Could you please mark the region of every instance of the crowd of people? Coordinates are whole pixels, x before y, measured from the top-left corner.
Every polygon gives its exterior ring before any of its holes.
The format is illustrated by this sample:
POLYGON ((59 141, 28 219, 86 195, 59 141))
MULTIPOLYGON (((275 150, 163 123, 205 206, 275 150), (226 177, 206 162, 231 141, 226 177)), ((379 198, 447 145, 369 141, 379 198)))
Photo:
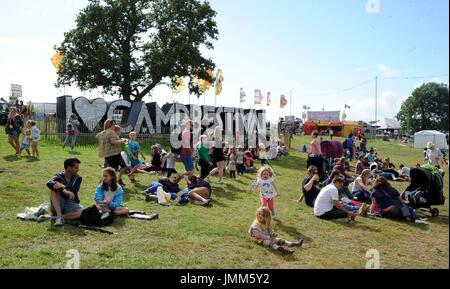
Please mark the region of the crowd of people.
MULTIPOLYGON (((358 216, 376 216, 399 220, 405 220, 417 223, 426 223, 426 219, 419 218, 415 210, 407 204, 407 200, 403 199, 398 191, 392 187, 389 181, 410 182, 410 168, 400 163, 398 171, 389 157, 382 159, 374 148, 366 149, 367 141, 364 135, 360 139, 360 147, 356 147, 354 135, 350 134, 343 144, 347 157, 335 158, 328 170, 324 164, 325 159, 321 151, 321 143, 316 132, 310 144, 309 165, 306 176, 302 183, 302 195, 298 201, 305 201, 306 205, 313 208, 315 216, 322 219, 334 219, 349 218, 352 222, 358 216), (357 161, 353 171, 350 166, 350 162, 355 155, 357 161), (320 168, 322 168, 322 176, 320 168)), ((432 143, 428 143, 424 155, 425 166, 417 163, 416 167, 423 167, 432 166, 438 169, 445 163, 442 153, 432 143)))
MULTIPOLYGON (((259 192, 261 206, 257 209, 256 217, 249 230, 250 237, 254 242, 287 255, 295 252, 284 247, 302 247, 303 242, 302 238, 292 242, 278 238, 273 229, 272 220, 276 218, 275 199, 280 193, 275 181, 275 173, 271 165, 267 149, 262 143, 257 148, 228 146, 223 140, 223 128, 215 127, 209 134, 205 129, 196 142, 193 137, 194 122, 187 120, 179 137, 181 148, 170 147, 166 152, 159 143, 151 146, 151 159, 149 163, 134 132, 130 132, 127 138, 121 138, 121 127, 109 119, 104 122, 102 133, 97 134, 99 156, 103 162, 102 179, 94 189, 93 202, 99 211, 112 213, 118 216, 129 216, 130 210, 123 205, 125 183, 122 177, 127 176, 130 182, 137 182, 136 174, 158 175, 159 179, 151 183, 145 192, 147 201, 154 201, 164 206, 192 204, 211 208, 213 188, 210 183, 213 175, 218 175, 218 184, 224 184, 226 178, 233 180, 245 174, 256 174, 256 179, 251 187, 259 192), (176 170, 176 161, 181 161, 185 169, 182 173, 176 170), (181 189, 182 180, 186 185, 181 189)), ((401 163, 398 170, 388 156, 383 160, 374 147, 367 150, 367 139, 362 135, 357 148, 355 137, 351 134, 344 142, 345 156, 334 159, 328 169, 323 164, 324 159, 318 134, 314 134, 309 149, 307 176, 302 180, 302 194, 298 201, 305 201, 307 206, 313 208, 313 213, 317 218, 327 220, 346 218, 354 222, 357 216, 376 216, 419 223, 426 223, 400 196, 399 192, 390 185, 389 181, 410 181, 410 169, 401 163), (353 159, 357 160, 353 170, 350 165, 353 159)), ((64 224, 66 220, 79 219, 83 211, 78 194, 83 180, 79 173, 81 161, 75 157, 64 160, 64 171, 53 176, 46 184, 50 192, 52 217, 42 216, 39 221, 52 219, 57 226, 64 224)), ((34 121, 22 122, 13 108, 8 118, 6 129, 8 140, 19 156, 25 148, 30 155, 29 149, 31 144, 33 157, 39 157, 38 144, 41 135, 34 121), (17 143, 20 132, 24 134, 22 144, 17 143)), ((73 151, 75 146, 80 123, 75 115, 72 115, 67 124, 66 138, 62 147, 69 145, 73 151)), ((430 142, 424 155, 429 164, 439 168, 443 165, 442 154, 430 142)), ((281 140, 277 145, 277 156, 286 156, 288 152, 281 140)))

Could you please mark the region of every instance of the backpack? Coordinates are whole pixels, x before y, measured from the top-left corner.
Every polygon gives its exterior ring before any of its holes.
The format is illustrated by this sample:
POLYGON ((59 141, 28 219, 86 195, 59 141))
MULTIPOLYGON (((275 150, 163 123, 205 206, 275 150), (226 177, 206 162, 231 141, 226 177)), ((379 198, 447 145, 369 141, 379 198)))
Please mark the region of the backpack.
POLYGON ((114 214, 113 212, 103 213, 102 212, 98 210, 97 206, 93 205, 93 206, 83 210, 81 214, 80 221, 81 225, 99 227, 111 225, 114 221, 114 214))

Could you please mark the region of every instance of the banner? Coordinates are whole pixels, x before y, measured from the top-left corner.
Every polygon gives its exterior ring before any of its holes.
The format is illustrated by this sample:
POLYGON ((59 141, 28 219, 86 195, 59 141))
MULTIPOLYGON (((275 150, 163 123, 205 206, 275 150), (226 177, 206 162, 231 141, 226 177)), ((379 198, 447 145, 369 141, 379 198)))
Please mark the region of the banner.
POLYGON ((244 103, 246 100, 246 94, 244 90, 242 89, 244 88, 240 88, 240 103, 244 103))
POLYGON ((307 120, 310 121, 340 121, 340 111, 308 111, 307 114, 307 120))
POLYGON ((224 81, 222 69, 218 69, 218 70, 215 83, 215 95, 217 96, 221 94, 222 90, 223 81, 224 81))
POLYGON ((283 95, 281 95, 280 100, 280 108, 283 108, 281 109, 285 108, 285 107, 288 103, 288 102, 285 96, 283 95))
POLYGON ((255 99, 254 101, 255 105, 261 105, 263 98, 263 96, 261 90, 257 89, 255 89, 255 99))
POLYGON ((272 99, 271 98, 271 92, 268 92, 267 97, 267 106, 270 106, 271 104, 272 99))
POLYGON ((61 66, 61 63, 64 56, 63 52, 59 51, 52 56, 51 61, 54 66, 57 70, 60 70, 61 66))

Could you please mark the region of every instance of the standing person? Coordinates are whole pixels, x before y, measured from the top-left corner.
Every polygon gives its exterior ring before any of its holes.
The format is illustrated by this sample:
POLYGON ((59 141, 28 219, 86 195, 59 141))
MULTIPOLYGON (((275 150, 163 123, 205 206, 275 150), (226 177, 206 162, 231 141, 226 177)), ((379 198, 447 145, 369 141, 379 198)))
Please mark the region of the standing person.
POLYGON ((264 166, 259 169, 257 179, 252 186, 254 190, 260 187, 260 193, 261 203, 262 207, 268 207, 272 214, 272 218, 275 218, 276 216, 274 205, 274 198, 280 193, 274 181, 274 172, 272 168, 267 166, 264 166))
POLYGON ((8 136, 8 141, 11 146, 12 146, 16 153, 16 156, 20 156, 19 136, 23 128, 24 124, 22 119, 20 115, 17 113, 16 108, 12 107, 11 107, 9 112, 5 129, 5 131, 8 136))
POLYGON ((346 142, 346 144, 344 148, 348 149, 349 153, 349 160, 352 161, 354 157, 354 136, 352 132, 347 138, 345 142, 346 142))
POLYGON ((260 161, 262 166, 267 165, 269 164, 267 152, 264 144, 262 143, 260 143, 258 147, 258 157, 260 161))
POLYGON ((216 174, 214 173, 218 172, 219 178, 218 184, 223 184, 225 183, 223 178, 224 176, 225 165, 225 161, 224 150, 223 151, 224 144, 222 140, 222 128, 219 126, 217 126, 214 131, 214 136, 215 142, 214 140, 213 157, 215 164, 216 162, 216 167, 212 172, 211 170, 211 175, 216 174))
POLYGON ((425 159, 429 164, 434 166, 438 168, 439 169, 441 169, 441 163, 445 162, 444 161, 442 152, 438 149, 436 147, 434 143, 429 142, 428 141, 426 149, 427 148, 425 159))
POLYGON ((210 172, 210 164, 209 151, 207 147, 208 141, 208 136, 203 134, 200 138, 196 148, 197 154, 198 164, 200 167, 200 178, 205 180, 208 181, 208 179, 210 172))
POLYGON ((244 175, 245 168, 244 164, 245 158, 245 154, 242 147, 238 147, 236 154, 236 163, 238 175, 244 175))
POLYGON ((140 145, 138 141, 137 140, 137 136, 136 132, 130 132, 129 134, 128 149, 130 164, 131 171, 130 174, 130 179, 132 183, 136 182, 135 177, 134 179, 134 174, 139 173, 143 174, 147 174, 147 173, 144 169, 145 166, 143 162, 139 160, 139 154, 140 154, 145 162, 146 159, 140 147, 140 145))
POLYGON ((22 151, 25 149, 26 150, 29 157, 31 156, 30 152, 29 148, 30 149, 31 136, 31 132, 29 128, 28 127, 25 131, 22 142, 20 146, 20 156, 22 155, 22 151))
POLYGON ((99 155, 104 157, 107 164, 118 172, 119 172, 118 181, 118 185, 124 186, 122 179, 123 174, 124 174, 129 170, 124 160, 121 155, 121 144, 126 142, 126 139, 121 139, 115 131, 115 125, 113 120, 107 119, 104 124, 104 130, 96 136, 99 141, 99 155))
POLYGON ((229 155, 229 160, 228 165, 230 177, 232 179, 236 179, 236 158, 234 153, 233 153, 229 155))
POLYGON ((314 132, 312 136, 312 140, 310 144, 310 153, 312 157, 314 155, 317 156, 322 154, 321 150, 321 146, 320 141, 318 137, 319 136, 318 132, 314 132))
POLYGON ((333 129, 330 127, 329 130, 329 134, 331 141, 333 139, 334 133, 333 129))
POLYGON ((176 164, 176 156, 174 152, 172 147, 170 147, 170 149, 168 153, 162 158, 162 167, 166 169, 167 173, 167 178, 169 178, 173 175, 171 174, 178 174, 175 168, 176 164))
POLYGON ((109 167, 103 170, 103 177, 100 184, 97 187, 94 195, 94 199, 96 203, 97 208, 105 212, 112 212, 116 215, 120 215, 127 216, 129 212, 128 208, 123 207, 123 198, 124 192, 122 186, 118 185, 116 173, 114 169, 109 167))
POLYGON ((360 136, 361 140, 360 138, 360 149, 361 151, 364 155, 367 154, 367 138, 366 138, 364 133, 363 132, 360 136))
POLYGON ((32 120, 29 120, 29 124, 31 135, 31 139, 32 145, 31 143, 32 149, 32 157, 38 159, 39 157, 38 145, 40 140, 40 131, 38 127, 37 129, 36 122, 32 120))
POLYGON ((341 202, 339 196, 339 191, 343 189, 345 182, 343 178, 338 177, 333 180, 332 184, 324 187, 320 192, 316 199, 314 206, 314 212, 315 216, 321 219, 328 220, 346 218, 351 217, 353 221, 357 214, 347 211, 344 206, 341 202))
POLYGON ((79 219, 83 208, 80 204, 80 201, 78 195, 82 181, 82 177, 78 175, 80 162, 77 158, 65 159, 64 166, 64 172, 54 175, 51 180, 47 182, 47 186, 51 191, 51 208, 52 216, 56 216, 55 225, 60 226, 64 224, 65 220, 79 219))
POLYGON ((79 120, 78 122, 78 117, 74 114, 72 114, 67 122, 66 127, 67 128, 66 133, 66 137, 63 146, 63 150, 69 143, 72 151, 73 151, 75 147, 77 138, 78 136, 78 127, 80 124, 79 120))
POLYGON ((193 130, 194 126, 192 120, 187 120, 185 124, 185 127, 181 135, 182 149, 181 147, 180 157, 182 162, 183 162, 185 169, 185 173, 184 175, 188 176, 192 176, 194 173, 193 149, 193 130))

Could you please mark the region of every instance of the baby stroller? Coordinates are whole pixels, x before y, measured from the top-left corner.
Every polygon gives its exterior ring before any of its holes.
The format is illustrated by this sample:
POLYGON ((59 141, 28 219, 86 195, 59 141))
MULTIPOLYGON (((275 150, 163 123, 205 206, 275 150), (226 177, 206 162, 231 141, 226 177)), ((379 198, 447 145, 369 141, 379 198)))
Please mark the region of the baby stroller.
POLYGON ((441 174, 437 173, 432 173, 431 171, 421 168, 415 168, 410 170, 410 184, 402 195, 402 197, 409 205, 415 209, 419 209, 423 208, 428 209, 433 217, 439 216, 439 209, 431 207, 433 206, 440 206, 445 204, 445 200, 443 188, 443 178, 441 174))
POLYGON ((340 158, 344 155, 344 151, 342 143, 339 141, 330 140, 332 141, 322 141, 321 143, 321 147, 322 155, 324 156, 325 160, 325 171, 329 174, 330 174, 333 167, 335 157, 336 158, 340 158))

